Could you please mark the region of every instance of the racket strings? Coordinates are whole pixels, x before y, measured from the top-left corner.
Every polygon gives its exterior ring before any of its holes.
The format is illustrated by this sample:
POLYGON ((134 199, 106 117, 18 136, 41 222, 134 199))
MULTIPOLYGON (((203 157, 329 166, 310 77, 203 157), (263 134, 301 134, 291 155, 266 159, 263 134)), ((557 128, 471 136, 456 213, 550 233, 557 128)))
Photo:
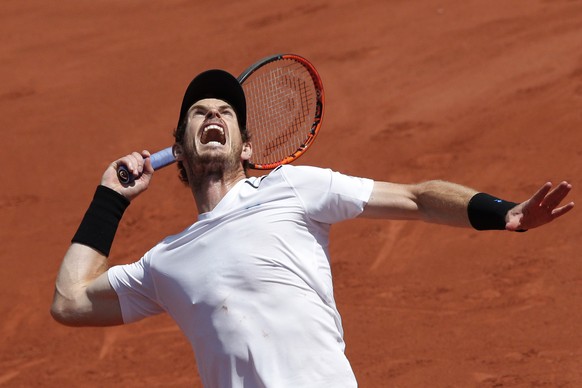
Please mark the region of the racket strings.
MULTIPOLYGON (((302 128, 309 110, 307 91, 305 80, 294 77, 284 76, 281 80, 282 84, 290 90, 298 92, 296 96, 285 96, 284 101, 285 105, 275 112, 280 115, 280 112, 294 112, 289 116, 294 118, 288 126, 285 122, 286 129, 284 129, 273 138, 265 146, 265 150, 264 155, 266 156, 285 145, 289 141, 296 135, 303 135, 300 131, 302 128)), ((280 108, 276 106, 275 109, 280 108)))
POLYGON ((302 147, 311 130, 312 122, 308 119, 313 116, 316 109, 316 90, 309 71, 302 65, 292 60, 284 59, 263 67, 254 77, 252 81, 242 85, 248 97, 247 103, 248 107, 247 124, 252 137, 253 147, 253 156, 252 163, 261 164, 273 163, 284 159, 302 147), (288 62, 284 66, 280 65, 283 61, 288 62))

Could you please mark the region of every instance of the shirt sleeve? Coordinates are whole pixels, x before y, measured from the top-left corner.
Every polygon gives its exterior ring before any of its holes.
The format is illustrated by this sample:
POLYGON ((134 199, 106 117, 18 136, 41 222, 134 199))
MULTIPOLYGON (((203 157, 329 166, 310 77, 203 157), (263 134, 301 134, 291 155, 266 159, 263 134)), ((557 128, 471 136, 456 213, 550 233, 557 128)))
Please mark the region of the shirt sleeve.
POLYGON ((371 179, 349 176, 331 170, 305 166, 288 166, 283 166, 283 174, 288 183, 292 186, 306 211, 307 215, 316 221, 331 224, 357 217, 363 210, 369 199, 372 192, 374 183, 371 179))
POLYGON ((113 266, 108 271, 108 278, 110 283, 118 296, 121 308, 124 323, 129 323, 137 321, 150 316, 159 314, 165 311, 161 304, 158 300, 154 282, 149 271, 148 258, 147 254, 141 260, 130 264, 113 266))

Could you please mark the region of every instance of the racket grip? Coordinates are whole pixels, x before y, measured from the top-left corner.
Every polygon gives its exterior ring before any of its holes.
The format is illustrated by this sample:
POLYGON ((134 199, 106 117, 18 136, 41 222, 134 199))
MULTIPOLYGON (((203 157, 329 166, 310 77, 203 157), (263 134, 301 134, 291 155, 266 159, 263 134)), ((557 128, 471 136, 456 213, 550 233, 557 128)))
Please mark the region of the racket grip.
MULTIPOLYGON (((169 147, 150 155, 150 159, 152 167, 155 171, 175 162, 175 159, 172 151, 172 147, 169 147)), ((117 168, 117 175, 120 182, 124 184, 128 184, 134 181, 134 177, 129 171, 126 166, 122 165, 117 168)))

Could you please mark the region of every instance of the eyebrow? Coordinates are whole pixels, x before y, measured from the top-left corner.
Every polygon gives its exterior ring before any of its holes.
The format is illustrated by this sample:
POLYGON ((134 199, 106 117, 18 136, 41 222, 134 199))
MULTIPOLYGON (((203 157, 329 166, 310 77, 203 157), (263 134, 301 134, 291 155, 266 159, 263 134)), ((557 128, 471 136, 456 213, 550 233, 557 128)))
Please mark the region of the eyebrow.
MULTIPOLYGON (((199 109, 208 110, 208 107, 204 105, 200 104, 195 104, 190 107, 189 110, 190 111, 194 109, 199 109)), ((220 110, 229 109, 235 110, 234 109, 231 105, 227 104, 225 104, 218 106, 219 111, 220 110)))

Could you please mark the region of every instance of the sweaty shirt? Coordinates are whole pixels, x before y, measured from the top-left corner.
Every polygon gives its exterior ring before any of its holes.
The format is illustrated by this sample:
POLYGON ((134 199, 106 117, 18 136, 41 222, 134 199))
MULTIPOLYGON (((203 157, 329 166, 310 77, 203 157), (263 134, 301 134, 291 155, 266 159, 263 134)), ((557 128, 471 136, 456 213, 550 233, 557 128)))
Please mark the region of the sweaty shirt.
POLYGON ((368 179, 347 176, 330 170, 311 167, 296 167, 287 165, 278 168, 266 176, 249 178, 239 181, 211 212, 200 214, 197 221, 179 234, 168 237, 151 249, 138 262, 109 268, 108 279, 118 295, 125 324, 166 311, 175 320, 190 342, 194 350, 201 379, 206 388, 259 388, 356 387, 356 380, 344 352, 343 330, 334 299, 328 247, 330 225, 360 215, 372 191, 373 182, 368 179))

